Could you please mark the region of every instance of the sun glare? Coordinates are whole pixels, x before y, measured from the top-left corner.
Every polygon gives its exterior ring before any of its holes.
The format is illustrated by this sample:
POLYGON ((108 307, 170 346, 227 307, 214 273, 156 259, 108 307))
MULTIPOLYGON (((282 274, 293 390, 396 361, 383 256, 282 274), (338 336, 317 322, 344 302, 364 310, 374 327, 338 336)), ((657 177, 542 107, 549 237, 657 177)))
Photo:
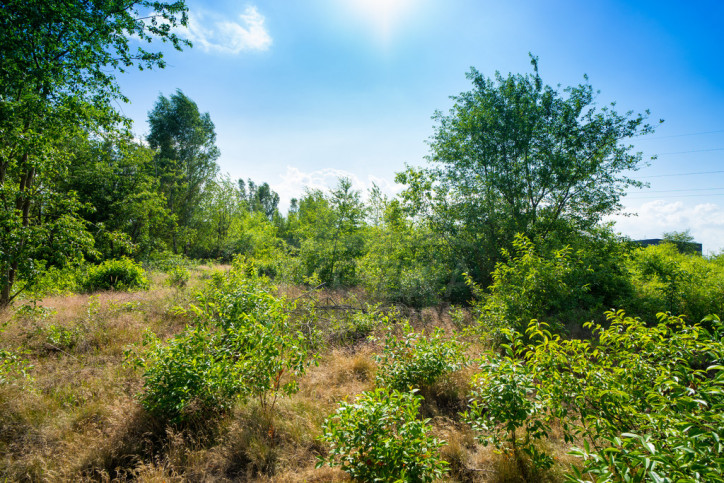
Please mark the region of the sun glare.
POLYGON ((371 24, 377 36, 382 40, 387 40, 393 32, 394 28, 404 19, 405 15, 410 13, 410 9, 415 0, 349 0, 351 9, 366 22, 371 24))

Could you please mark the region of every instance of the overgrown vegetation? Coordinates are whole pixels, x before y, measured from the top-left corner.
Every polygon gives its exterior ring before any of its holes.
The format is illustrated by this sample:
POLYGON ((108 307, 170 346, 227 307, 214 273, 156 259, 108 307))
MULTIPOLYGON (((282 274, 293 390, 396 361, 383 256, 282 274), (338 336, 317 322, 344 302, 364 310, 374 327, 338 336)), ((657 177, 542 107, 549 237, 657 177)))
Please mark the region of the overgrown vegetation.
POLYGON ((329 456, 321 459, 320 464, 327 463, 332 466, 339 466, 356 481, 416 481, 425 482, 440 478, 445 474, 447 463, 441 460, 437 452, 444 443, 429 435, 429 420, 418 420, 418 414, 421 398, 412 392, 400 392, 394 389, 378 389, 372 392, 363 393, 355 403, 342 403, 333 416, 324 422, 322 440, 330 444, 329 456))
POLYGON ((641 248, 615 234, 601 218, 618 210, 624 188, 642 185, 628 176, 643 160, 624 140, 651 132, 646 114, 619 114, 611 107, 598 108, 591 84, 562 88, 544 85, 532 56, 533 74, 485 77, 473 69, 468 75, 473 90, 459 94, 449 114, 437 113, 428 168, 409 167, 397 177, 405 187, 399 196, 387 197, 375 186, 366 197, 343 177, 332 190, 307 189, 284 215, 270 186, 219 174, 214 122, 182 91, 159 98, 149 115, 150 133, 145 141, 136 141, 114 103, 124 99, 114 75, 124 67, 164 67, 160 52, 128 50, 130 38, 169 41, 176 49, 189 45, 173 33, 188 21, 185 2, 131 2, 124 6, 31 0, 0 7, 0 317, 0 480, 148 480, 375 481, 724 481, 724 354, 720 316, 724 309, 724 255, 705 258, 693 252, 688 232, 665 234, 666 244, 641 248))
POLYGON ((293 307, 282 298, 275 295, 268 279, 259 275, 253 266, 247 266, 238 260, 228 272, 214 274, 206 290, 199 295, 198 305, 191 305, 189 309, 194 315, 194 323, 166 345, 152 333, 147 333, 144 342, 149 350, 136 355, 133 361, 144 370, 144 390, 140 402, 149 412, 174 422, 203 418, 231 409, 236 399, 256 398, 271 428, 277 399, 281 396, 292 394, 298 390, 297 379, 313 360, 304 336, 289 320, 289 314, 293 307))

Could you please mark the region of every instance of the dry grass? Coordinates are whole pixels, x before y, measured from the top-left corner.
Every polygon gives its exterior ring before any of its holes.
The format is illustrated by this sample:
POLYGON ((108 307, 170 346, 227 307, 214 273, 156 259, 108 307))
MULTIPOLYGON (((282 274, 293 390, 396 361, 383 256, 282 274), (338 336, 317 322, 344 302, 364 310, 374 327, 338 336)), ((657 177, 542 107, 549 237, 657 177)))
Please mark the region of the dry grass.
MULTIPOLYGON (((322 482, 347 481, 346 475, 338 469, 315 468, 317 457, 327 450, 317 439, 324 419, 336 409, 339 403, 374 387, 376 366, 373 358, 380 346, 363 338, 352 344, 328 345, 320 352, 319 365, 311 368, 299 381, 300 392, 281 401, 273 421, 273 436, 255 400, 237 406, 233 411, 214 420, 181 427, 168 426, 144 412, 134 398, 142 389, 142 376, 135 368, 124 365, 124 350, 139 344, 146 329, 165 339, 181 331, 189 319, 175 314, 173 307, 188 305, 195 291, 208 276, 209 268, 193 269, 191 282, 186 289, 167 288, 164 275, 154 274, 152 290, 146 292, 59 296, 42 299, 34 311, 10 309, 0 314, 0 323, 8 322, 0 347, 26 352, 32 381, 20 380, 0 387, 0 479, 11 481, 207 481, 322 482)), ((465 407, 470 376, 474 368, 468 368, 426 389, 422 415, 431 419, 434 433, 448 442, 441 454, 450 464, 449 482, 522 481, 520 466, 480 445, 458 415, 465 407)), ((429 309, 408 313, 416 329, 441 326, 449 333, 456 329, 446 310, 429 309)), ((333 305, 364 304, 364 293, 327 291, 322 294, 333 305)), ((557 454, 566 453, 566 445, 555 439, 549 444, 557 454)), ((283 291, 292 298, 304 295, 302 289, 286 286, 283 291)), ((326 323, 333 324, 336 310, 329 310, 326 323)), ((545 481, 561 480, 553 473, 545 481)))

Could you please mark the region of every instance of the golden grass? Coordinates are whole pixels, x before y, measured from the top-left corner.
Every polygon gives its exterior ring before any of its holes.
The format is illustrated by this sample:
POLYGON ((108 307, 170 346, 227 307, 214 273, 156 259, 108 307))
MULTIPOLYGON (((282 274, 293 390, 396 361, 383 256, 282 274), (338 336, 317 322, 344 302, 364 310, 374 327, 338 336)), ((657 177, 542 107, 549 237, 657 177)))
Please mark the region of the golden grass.
MULTIPOLYGON (((318 366, 312 366, 299 382, 299 393, 281 400, 273 420, 273 437, 256 401, 240 402, 233 411, 214 420, 182 427, 168 426, 144 412, 134 398, 142 389, 142 376, 135 368, 124 365, 124 350, 140 343, 144 330, 151 330, 164 340, 181 331, 190 320, 173 312, 175 306, 187 306, 209 270, 201 267, 194 269, 188 288, 180 289, 166 287, 163 275, 152 275, 152 289, 147 292, 118 292, 48 297, 37 303, 44 308, 23 316, 17 315, 20 304, 0 314, 0 322, 8 322, 0 347, 27 352, 32 380, 0 386, 0 481, 144 481, 148 482, 199 481, 320 482, 349 481, 345 473, 328 467, 315 468, 317 457, 327 450, 318 440, 322 421, 336 409, 339 402, 374 388, 376 365, 373 360, 380 344, 363 339, 349 346, 328 346, 321 351, 318 366), (53 334, 70 334, 64 343, 52 343, 53 334)), ((465 406, 470 377, 475 368, 468 368, 426 389, 422 415, 431 419, 434 435, 448 442, 441 454, 451 465, 447 481, 522 481, 520 468, 504 457, 477 443, 470 429, 461 420, 459 413, 465 406)), ((446 310, 428 309, 409 313, 415 328, 443 327, 450 334, 455 328, 446 310)), ((363 292, 344 292, 324 291, 323 296, 336 305, 365 303, 363 292)), ((564 444, 555 438, 549 446, 559 455, 568 451, 564 444)), ((283 292, 291 298, 305 293, 297 287, 284 287, 283 292)))

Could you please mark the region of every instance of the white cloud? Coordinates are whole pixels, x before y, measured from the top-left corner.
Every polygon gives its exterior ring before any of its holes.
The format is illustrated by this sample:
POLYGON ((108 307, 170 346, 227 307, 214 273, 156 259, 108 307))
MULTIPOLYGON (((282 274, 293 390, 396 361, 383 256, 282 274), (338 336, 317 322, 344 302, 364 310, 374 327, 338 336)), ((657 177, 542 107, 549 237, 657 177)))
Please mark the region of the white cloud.
POLYGON ((362 179, 354 173, 339 169, 327 168, 306 172, 292 166, 287 166, 286 172, 280 175, 282 182, 270 183, 273 189, 279 193, 281 199, 280 208, 283 212, 287 209, 292 198, 299 198, 303 196, 305 189, 319 189, 325 192, 336 186, 339 178, 344 177, 349 178, 352 183, 352 188, 361 192, 363 199, 367 198, 369 188, 376 184, 384 194, 393 195, 400 190, 401 186, 382 178, 370 175, 366 179, 362 179))
POLYGON ((611 219, 616 222, 616 230, 634 239, 649 238, 659 238, 665 232, 689 230, 697 242, 702 243, 704 252, 718 252, 724 249, 724 208, 717 204, 709 202, 694 205, 686 204, 680 201, 672 202, 661 200, 655 200, 641 205, 637 210, 629 209, 630 212, 636 212, 638 216, 625 217, 621 216, 615 216, 611 219))
POLYGON ((211 51, 229 54, 237 54, 243 51, 264 51, 269 49, 272 43, 272 39, 265 27, 265 17, 259 12, 255 6, 247 6, 243 13, 239 16, 240 21, 236 22, 224 18, 217 14, 211 14, 202 10, 197 10, 189 15, 188 27, 180 32, 196 46, 206 51, 211 51))

